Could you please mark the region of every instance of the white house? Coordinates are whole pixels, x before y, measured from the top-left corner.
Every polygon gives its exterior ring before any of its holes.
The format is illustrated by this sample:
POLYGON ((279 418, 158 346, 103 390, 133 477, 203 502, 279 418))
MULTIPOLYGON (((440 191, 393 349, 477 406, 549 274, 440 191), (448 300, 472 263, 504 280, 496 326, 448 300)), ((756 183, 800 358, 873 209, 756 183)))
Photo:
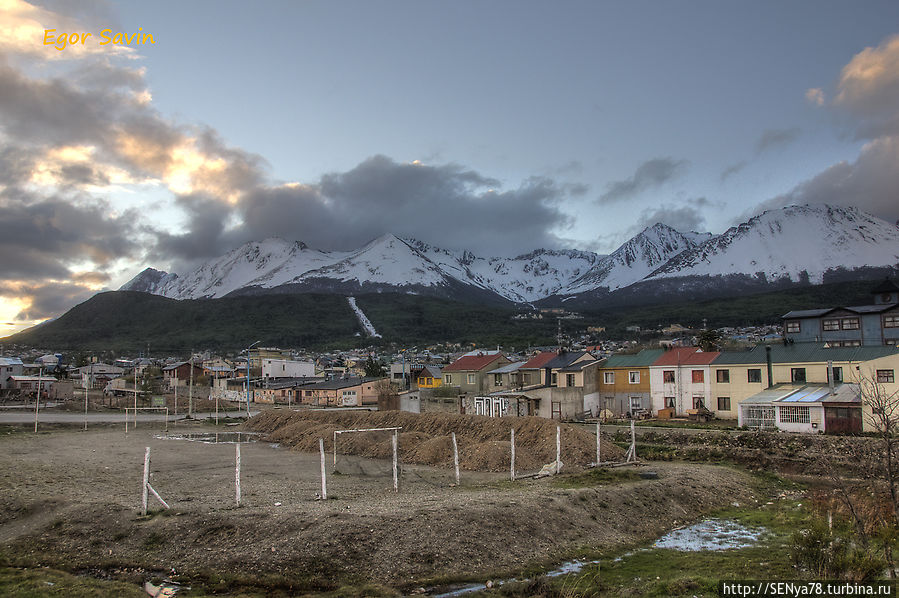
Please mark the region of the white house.
POLYGON ((269 358, 262 358, 262 374, 263 378, 290 378, 313 377, 315 373, 315 366, 314 362, 299 361, 269 358))
POLYGON ((657 413, 661 409, 674 409, 674 414, 678 416, 686 415, 688 410, 693 410, 701 407, 715 409, 711 406, 711 362, 718 356, 720 352, 704 352, 694 346, 667 350, 650 367, 650 388, 653 411, 657 413))

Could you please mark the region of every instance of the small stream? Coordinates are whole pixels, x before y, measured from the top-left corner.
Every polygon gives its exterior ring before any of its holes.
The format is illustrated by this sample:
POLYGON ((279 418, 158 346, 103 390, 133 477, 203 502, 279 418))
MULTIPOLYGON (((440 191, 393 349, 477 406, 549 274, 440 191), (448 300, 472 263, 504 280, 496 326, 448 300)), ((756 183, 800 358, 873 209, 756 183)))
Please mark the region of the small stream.
MULTIPOLYGON (((761 539, 766 530, 762 528, 749 528, 735 521, 718 519, 706 519, 695 524, 673 530, 660 538, 650 547, 639 550, 668 549, 683 551, 716 551, 751 547, 761 539)), ((426 594, 435 598, 452 598, 501 586, 508 583, 522 582, 528 579, 510 579, 458 586, 446 592, 433 593, 436 589, 432 589, 426 594)), ((585 566, 599 564, 602 560, 572 560, 564 563, 557 568, 541 574, 547 578, 579 573, 585 566)), ((634 552, 629 552, 614 559, 615 561, 631 556, 634 552)))

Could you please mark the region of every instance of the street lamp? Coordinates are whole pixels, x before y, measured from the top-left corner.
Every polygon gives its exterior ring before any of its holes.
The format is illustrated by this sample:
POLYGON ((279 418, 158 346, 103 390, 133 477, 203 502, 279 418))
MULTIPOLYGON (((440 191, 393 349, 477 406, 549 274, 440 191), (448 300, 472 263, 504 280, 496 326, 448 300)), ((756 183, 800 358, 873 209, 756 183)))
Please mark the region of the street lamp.
POLYGON ((246 355, 246 408, 247 416, 250 417, 250 366, 249 355, 250 349, 257 345, 262 341, 258 340, 252 344, 245 349, 246 355))

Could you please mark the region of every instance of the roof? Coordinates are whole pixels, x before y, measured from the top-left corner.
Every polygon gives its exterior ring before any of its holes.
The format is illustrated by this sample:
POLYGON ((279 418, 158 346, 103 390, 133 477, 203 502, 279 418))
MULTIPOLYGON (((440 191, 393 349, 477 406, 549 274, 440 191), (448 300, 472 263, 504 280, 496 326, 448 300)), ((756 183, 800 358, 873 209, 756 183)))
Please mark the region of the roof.
POLYGON ((566 367, 560 368, 560 371, 565 372, 575 372, 580 371, 589 366, 597 364, 602 361, 597 359, 592 359, 589 361, 575 362, 566 367))
POLYGON ((791 319, 812 318, 821 316, 835 310, 837 308, 825 308, 821 309, 794 310, 787 313, 782 316, 782 319, 791 319))
POLYGON ((496 374, 511 373, 519 370, 526 362, 522 361, 507 364, 496 369, 490 371, 489 374, 496 374))
POLYGON ((665 352, 652 366, 692 365, 708 365, 714 361, 718 356, 720 352, 704 352, 696 347, 682 347, 671 349, 665 352))
POLYGON ((495 353, 493 354, 483 354, 471 356, 463 356, 444 368, 442 372, 467 371, 480 371, 495 361, 503 357, 502 353, 495 353))
POLYGON ((321 382, 307 386, 303 389, 333 390, 351 387, 380 379, 382 378, 370 377, 361 378, 355 377, 343 378, 330 380, 321 382))
MULTIPOLYGON (((826 343, 816 342, 805 343, 777 344, 770 345, 772 363, 821 363, 829 361, 848 362, 855 362, 866 361, 882 357, 899 354, 899 348, 892 346, 827 347, 826 343)), ((714 361, 713 365, 742 364, 766 364, 766 345, 758 345, 749 350, 743 351, 721 352, 714 361)))
POLYGON ((743 400, 741 404, 757 404, 803 405, 827 403, 861 403, 858 384, 837 384, 834 388, 834 394, 831 395, 829 386, 825 384, 803 384, 787 383, 785 384, 777 384, 743 400))
MULTIPOLYGON (((163 371, 168 371, 176 369, 184 365, 190 365, 190 361, 182 361, 177 363, 169 365, 163 368, 162 367, 163 371)), ((203 369, 202 365, 195 362, 194 361, 193 366, 198 369, 203 369)))
POLYGON ((536 355, 522 365, 520 369, 538 369, 543 368, 545 364, 551 361, 557 357, 558 353, 554 351, 544 351, 536 355))
POLYGON ((891 293, 899 291, 899 287, 888 278, 883 281, 877 286, 871 290, 871 294, 878 294, 891 293))
POLYGON ((37 381, 46 382, 57 382, 57 379, 51 376, 45 376, 41 377, 37 376, 19 375, 13 375, 7 378, 17 382, 39 382, 37 381))
POLYGON ((441 377, 441 370, 438 366, 434 365, 426 365, 422 367, 419 377, 425 376, 426 377, 428 376, 437 378, 441 377))
POLYGON ((662 349, 645 349, 636 354, 616 354, 609 357, 602 368, 618 368, 641 367, 647 367, 651 365, 661 356, 666 352, 662 349))
POLYGON ((590 357, 592 361, 594 357, 585 351, 578 351, 576 352, 566 352, 558 354, 556 358, 544 364, 543 368, 557 369, 566 368, 585 356, 590 357))
POLYGON ((24 365, 21 359, 16 357, 10 358, 0 357, 0 366, 7 366, 5 367, 16 365, 24 365))
POLYGON ((794 310, 782 316, 782 319, 794 319, 815 318, 823 316, 831 312, 842 310, 858 314, 873 313, 877 313, 889 310, 894 308, 899 304, 895 303, 877 304, 872 304, 821 309, 801 310, 794 310))

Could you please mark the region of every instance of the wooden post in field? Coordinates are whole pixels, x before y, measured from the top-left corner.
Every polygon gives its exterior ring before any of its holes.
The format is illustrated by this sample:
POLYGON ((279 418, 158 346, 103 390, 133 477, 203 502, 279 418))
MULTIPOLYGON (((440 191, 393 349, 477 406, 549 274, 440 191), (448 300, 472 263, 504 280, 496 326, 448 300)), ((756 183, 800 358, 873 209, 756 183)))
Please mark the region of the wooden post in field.
POLYGON ((631 456, 630 461, 636 461, 637 459, 636 449, 635 434, 635 423, 632 419, 630 423, 631 439, 631 456))
MULTIPOLYGON (((143 473, 142 496, 142 515, 147 516, 148 500, 149 474, 150 466, 150 447, 146 447, 143 473)), ((127 420, 127 413, 126 415, 126 422, 127 420)))
POLYGON ((240 507, 241 495, 240 474, 241 464, 240 442, 235 443, 236 453, 235 476, 235 494, 236 506, 240 507))
POLYGON ((327 499, 326 476, 325 455, 325 451, 324 447, 323 438, 320 438, 320 443, 319 441, 320 449, 321 475, 321 499, 326 500, 327 499))
POLYGON ((338 434, 336 430, 333 435, 333 465, 336 469, 337 451, 337 438, 338 434))
POLYGON ((88 389, 87 385, 84 385, 85 399, 85 412, 84 427, 84 431, 87 431, 88 409, 88 389))
POLYGON ((597 421, 596 426, 596 466, 598 467, 601 461, 601 449, 600 438, 601 426, 599 421, 597 421))
POLYGON ((34 423, 34 432, 37 433, 38 431, 38 424, 39 406, 41 395, 41 384, 42 380, 43 368, 41 367, 39 371, 39 377, 36 398, 35 410, 34 423))
MULTIPOLYGON (((137 418, 138 396, 138 386, 137 367, 135 364, 133 373, 134 391, 134 421, 133 428, 136 429, 137 418)), ((126 412, 126 421, 127 419, 127 410, 126 412)))
POLYGON ((458 451, 458 447, 455 433, 453 431, 452 435, 453 453, 454 458, 455 478, 456 485, 458 486, 460 482, 459 461, 458 451))
POLYGON ((395 430, 392 438, 393 460, 393 481, 394 491, 398 493, 398 466, 397 462, 398 442, 398 431, 395 430))
POLYGON ((515 480, 515 435, 514 428, 512 428, 510 437, 511 447, 510 472, 510 480, 513 481, 515 480))
POLYGON ((556 460, 555 473, 559 474, 561 470, 561 430, 560 426, 557 426, 556 447, 556 460))
POLYGON ((178 385, 177 368, 175 371, 174 400, 174 416, 177 417, 178 395, 177 391, 178 389, 178 385))

